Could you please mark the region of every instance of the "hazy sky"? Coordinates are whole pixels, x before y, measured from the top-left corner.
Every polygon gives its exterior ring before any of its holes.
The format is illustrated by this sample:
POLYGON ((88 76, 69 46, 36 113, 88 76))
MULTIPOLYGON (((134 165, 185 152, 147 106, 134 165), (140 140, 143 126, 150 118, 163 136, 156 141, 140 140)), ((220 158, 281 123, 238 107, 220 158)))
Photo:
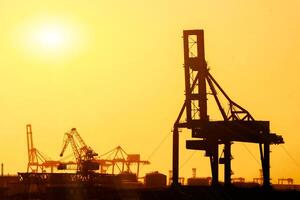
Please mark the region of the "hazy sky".
MULTIPOLYGON (((166 174, 171 167, 171 129, 184 100, 184 84, 182 34, 182 29, 205 29, 205 41, 206 59, 213 75, 232 98, 249 111, 255 119, 271 121, 271 131, 284 136, 285 143, 284 147, 292 158, 279 146, 271 146, 271 175, 273 182, 282 177, 292 177, 300 184, 300 159, 298 126, 300 119, 300 69, 300 38, 300 1, 294 0, 284 2, 279 0, 219 1, 173 1, 154 0, 148 1, 132 0, 128 1, 72 0, 0 0, 0 101, 1 121, 0 160, 5 166, 5 173, 14 173, 26 170, 27 157, 25 125, 30 122, 33 128, 34 146, 52 158, 57 160, 62 146, 63 133, 75 126, 86 142, 100 154, 102 154, 120 144, 128 153, 140 153, 143 159, 149 159, 153 164, 142 168, 143 172, 147 172, 157 170, 166 174), (164 137, 166 140, 153 152, 164 137)), ((257 176, 260 167, 258 145, 249 145, 233 144, 233 177, 245 177, 248 182, 257 176)), ((185 138, 191 137, 187 131, 182 131, 181 144, 180 176, 191 177, 191 167, 197 167, 197 176, 210 176, 209 159, 204 157, 204 152, 194 153, 184 149, 185 138)), ((219 117, 216 109, 209 107, 210 118, 215 119, 219 117)))

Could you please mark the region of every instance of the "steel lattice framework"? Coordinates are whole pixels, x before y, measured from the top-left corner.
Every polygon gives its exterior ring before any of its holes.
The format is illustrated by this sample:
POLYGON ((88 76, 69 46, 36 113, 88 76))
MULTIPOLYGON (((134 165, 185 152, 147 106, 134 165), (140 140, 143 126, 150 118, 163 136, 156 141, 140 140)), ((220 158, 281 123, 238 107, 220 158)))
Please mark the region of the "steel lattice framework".
POLYGON ((36 148, 35 148, 33 143, 32 128, 31 124, 27 124, 26 127, 27 145, 28 157, 27 172, 32 172, 36 173, 41 172, 45 172, 47 168, 48 170, 50 167, 51 172, 53 172, 55 168, 61 164, 60 161, 55 161, 49 158, 42 153, 36 148))
POLYGON ((224 164, 225 174, 224 179, 226 185, 231 185, 231 146, 233 141, 255 143, 259 144, 260 154, 263 172, 263 181, 264 186, 270 186, 270 144, 279 144, 284 143, 282 137, 274 133, 270 133, 269 121, 256 121, 249 112, 241 106, 232 100, 213 77, 210 73, 205 60, 204 45, 204 35, 203 30, 185 30, 183 33, 184 57, 185 89, 185 101, 181 109, 178 117, 174 124, 173 135, 173 184, 178 185, 179 139, 179 128, 186 128, 192 130, 192 138, 200 138, 197 140, 190 140, 186 141, 186 149, 203 150, 210 159, 212 175, 212 185, 218 185, 219 174, 218 169, 219 164, 224 164), (218 121, 210 121, 207 111, 207 88, 210 88, 210 93, 214 98, 217 105, 222 116, 222 120, 218 121), (227 113, 222 106, 220 98, 220 94, 225 98, 229 107, 227 113), (224 145, 224 157, 219 160, 218 156, 220 143, 224 145), (184 112, 186 112, 186 119, 182 120, 184 112))

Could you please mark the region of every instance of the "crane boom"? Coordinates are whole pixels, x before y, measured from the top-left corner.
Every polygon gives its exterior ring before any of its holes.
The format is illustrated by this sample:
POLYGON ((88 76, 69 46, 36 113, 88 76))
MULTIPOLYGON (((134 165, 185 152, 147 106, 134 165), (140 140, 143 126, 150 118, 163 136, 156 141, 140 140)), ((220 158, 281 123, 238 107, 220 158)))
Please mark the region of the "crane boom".
POLYGON ((79 150, 78 146, 74 140, 73 136, 70 134, 67 135, 69 136, 72 149, 78 163, 79 162, 83 159, 80 157, 82 157, 79 151, 79 150))
POLYGON ((67 133, 65 133, 63 145, 60 155, 60 157, 62 157, 69 143, 69 139, 67 133))
POLYGON ((95 152, 94 152, 92 148, 86 145, 86 144, 75 128, 72 128, 70 131, 66 132, 64 138, 63 147, 61 151, 60 156, 64 156, 63 155, 66 149, 69 145, 70 144, 77 163, 77 170, 83 172, 87 172, 91 170, 95 170, 99 169, 99 163, 95 162, 95 160, 94 156, 95 156, 99 155, 95 152))
POLYGON ((81 160, 81 157, 78 146, 74 140, 74 138, 72 134, 72 132, 66 132, 65 135, 63 145, 62 152, 61 150, 60 156, 62 157, 65 151, 69 144, 71 144, 72 150, 75 157, 77 161, 77 162, 81 160))
POLYGON ((77 131, 76 128, 72 128, 71 131, 73 134, 71 135, 75 135, 75 136, 77 139, 81 147, 86 147, 87 146, 83 139, 82 138, 77 131))

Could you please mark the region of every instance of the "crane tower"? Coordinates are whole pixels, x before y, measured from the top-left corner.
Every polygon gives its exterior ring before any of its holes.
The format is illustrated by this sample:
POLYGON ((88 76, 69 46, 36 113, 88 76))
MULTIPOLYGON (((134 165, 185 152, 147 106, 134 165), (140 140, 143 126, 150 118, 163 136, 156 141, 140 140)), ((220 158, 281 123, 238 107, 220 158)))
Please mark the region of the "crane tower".
POLYGON ((35 173, 39 172, 43 172, 48 168, 50 168, 51 172, 53 172, 55 168, 61 164, 59 161, 55 161, 48 158, 36 148, 35 148, 33 143, 32 128, 31 124, 27 124, 26 126, 27 146, 28 157, 27 172, 31 172, 35 173))
POLYGON ((260 155, 263 172, 263 186, 270 186, 270 144, 279 144, 284 143, 282 136, 270 132, 269 121, 256 121, 249 112, 230 98, 210 73, 205 60, 204 41, 204 34, 203 30, 185 30, 183 33, 184 59, 185 89, 185 101, 181 109, 178 117, 174 124, 173 133, 173 184, 178 185, 179 143, 179 129, 186 128, 191 130, 193 138, 199 138, 196 140, 186 140, 186 149, 200 150, 205 151, 205 156, 209 157, 210 161, 212 176, 212 185, 218 185, 219 177, 219 164, 224 164, 224 181, 227 186, 231 184, 231 146, 234 141, 241 142, 255 143, 259 145, 260 155), (207 111, 207 96, 209 93, 213 96, 223 119, 218 121, 210 121, 207 111), (224 158, 218 159, 219 151, 219 145, 224 145, 224 158), (222 95, 227 102, 228 110, 225 110, 222 105, 221 98, 217 95, 222 95), (182 119, 185 111, 186 113, 186 118, 182 119))

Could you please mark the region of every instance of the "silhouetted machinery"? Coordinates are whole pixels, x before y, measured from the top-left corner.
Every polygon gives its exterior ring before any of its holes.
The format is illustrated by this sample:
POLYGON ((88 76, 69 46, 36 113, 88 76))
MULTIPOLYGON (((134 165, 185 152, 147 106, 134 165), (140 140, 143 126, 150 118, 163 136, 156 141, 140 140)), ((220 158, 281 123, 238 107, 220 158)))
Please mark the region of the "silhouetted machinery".
POLYGON ((27 145, 28 155, 28 159, 27 172, 31 172, 36 173, 41 172, 45 172, 47 168, 51 168, 50 169, 52 173, 54 169, 61 164, 60 161, 55 161, 49 158, 39 151, 38 149, 34 147, 33 141, 32 130, 31 124, 27 124, 26 127, 27 145))
POLYGON ((75 170, 85 173, 92 172, 99 169, 101 174, 108 174, 110 170, 111 174, 135 174, 138 178, 139 174, 140 165, 146 165, 151 163, 149 161, 140 159, 140 154, 127 154, 124 149, 119 146, 104 154, 99 156, 92 148, 87 145, 77 131, 76 128, 72 128, 71 130, 65 133, 63 145, 60 155, 62 157, 69 144, 71 145, 73 153, 77 161, 61 162, 57 168, 60 170, 74 170, 74 166, 76 166, 75 170))
POLYGON ((147 160, 141 160, 140 155, 141 154, 130 154, 126 153, 124 149, 120 146, 117 146, 117 147, 99 156, 97 160, 100 163, 104 163, 102 164, 101 165, 101 173, 106 173, 110 170, 111 170, 111 174, 119 173, 120 174, 124 174, 128 173, 132 174, 136 174, 137 177, 139 177, 140 165, 148 165, 151 163, 147 160))
POLYGON ((210 160, 212 175, 212 185, 218 185, 219 174, 218 169, 219 164, 224 164, 225 173, 224 180, 226 186, 231 185, 231 145, 233 141, 255 143, 259 144, 260 154, 263 172, 263 186, 270 186, 270 144, 280 144, 284 142, 282 137, 274 133, 270 133, 269 121, 256 121, 248 111, 233 101, 229 97, 209 72, 205 59, 204 48, 204 35, 203 30, 185 30, 183 33, 184 55, 185 89, 185 100, 178 117, 174 124, 173 135, 173 185, 178 184, 179 136, 179 128, 186 128, 192 130, 192 137, 200 139, 186 141, 186 149, 203 150, 210 160), (207 113, 207 85, 210 90, 210 94, 214 97, 216 103, 221 113, 223 120, 217 121, 211 121, 207 113), (222 106, 221 98, 218 93, 222 95, 227 100, 229 107, 227 112, 222 106), (224 158, 218 159, 219 149, 219 145, 224 145, 224 158), (186 114, 186 119, 181 121, 185 110, 186 114))
MULTIPOLYGON (((77 167, 77 171, 80 172, 84 173, 91 172, 94 170, 99 170, 99 161, 98 163, 95 157, 99 155, 90 147, 86 145, 86 144, 77 131, 76 128, 72 128, 70 131, 65 133, 65 137, 64 139, 62 151, 61 150, 60 156, 62 157, 65 151, 69 144, 71 145, 73 153, 76 159, 77 167)), ((62 170, 67 169, 67 164, 61 164, 57 169, 62 170)))

